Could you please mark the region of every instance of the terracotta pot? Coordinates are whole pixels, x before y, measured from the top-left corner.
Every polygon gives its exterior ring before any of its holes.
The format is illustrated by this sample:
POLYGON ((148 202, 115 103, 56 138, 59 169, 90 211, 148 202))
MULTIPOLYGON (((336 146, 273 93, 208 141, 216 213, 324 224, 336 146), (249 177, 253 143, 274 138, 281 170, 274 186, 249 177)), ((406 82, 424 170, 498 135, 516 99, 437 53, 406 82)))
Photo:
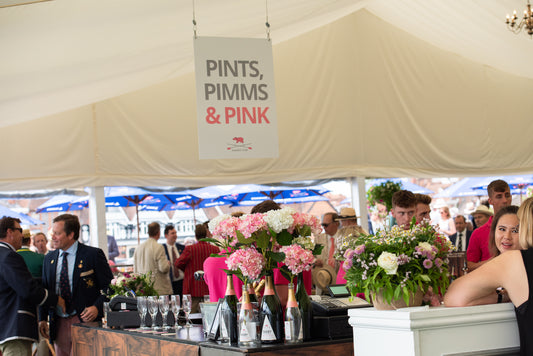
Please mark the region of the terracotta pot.
POLYGON ((417 290, 417 292, 411 295, 409 301, 409 305, 406 305, 404 300, 402 296, 398 299, 393 299, 389 304, 385 299, 382 292, 376 293, 372 293, 372 298, 373 306, 378 310, 395 310, 400 308, 420 306, 422 305, 423 299, 424 294, 423 294, 422 290, 417 290))

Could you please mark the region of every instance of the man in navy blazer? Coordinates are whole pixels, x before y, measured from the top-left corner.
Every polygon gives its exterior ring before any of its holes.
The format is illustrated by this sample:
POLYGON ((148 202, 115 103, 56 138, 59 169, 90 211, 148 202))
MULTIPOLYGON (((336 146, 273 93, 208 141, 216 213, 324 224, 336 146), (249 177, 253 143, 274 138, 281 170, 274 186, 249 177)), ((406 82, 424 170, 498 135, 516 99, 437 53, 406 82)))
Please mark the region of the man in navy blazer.
POLYGON ((70 327, 74 323, 95 321, 102 317, 103 303, 106 297, 100 291, 107 291, 113 276, 104 253, 101 249, 85 245, 78 242, 80 231, 80 225, 77 215, 65 214, 57 217, 53 220, 52 235, 52 246, 57 249, 46 254, 43 266, 43 285, 47 288, 54 290, 64 298, 66 303, 66 314, 56 308, 40 308, 40 319, 39 328, 43 337, 49 337, 55 344, 56 356, 72 355, 72 347, 70 327), (46 324, 47 316, 50 321, 50 327, 46 324), (62 271, 65 264, 68 271, 62 271), (69 276, 63 278, 64 273, 69 276))
POLYGON ((13 355, 30 356, 33 342, 38 342, 37 317, 36 313, 38 305, 54 306, 59 305, 64 308, 64 301, 54 293, 43 288, 38 281, 33 278, 26 265, 22 256, 15 251, 22 246, 22 231, 19 218, 3 217, 0 221, 0 312, 2 323, 0 330, 0 351, 5 355, 13 355))
POLYGON ((176 242, 177 238, 177 232, 173 224, 166 224, 164 231, 164 235, 167 242, 162 244, 164 248, 167 260, 171 261, 171 267, 169 273, 170 278, 174 295, 182 295, 183 287, 183 281, 184 275, 183 271, 179 270, 174 267, 174 263, 184 250, 185 246, 176 242), (173 256, 172 252, 174 249, 175 259, 173 256))
POLYGON ((449 238, 452 243, 456 248, 457 251, 465 251, 468 247, 469 242, 472 232, 472 231, 467 230, 466 218, 462 215, 457 215, 454 220, 456 229, 456 233, 449 236, 449 238), (461 244, 459 247, 459 242, 457 238, 461 234, 461 244))

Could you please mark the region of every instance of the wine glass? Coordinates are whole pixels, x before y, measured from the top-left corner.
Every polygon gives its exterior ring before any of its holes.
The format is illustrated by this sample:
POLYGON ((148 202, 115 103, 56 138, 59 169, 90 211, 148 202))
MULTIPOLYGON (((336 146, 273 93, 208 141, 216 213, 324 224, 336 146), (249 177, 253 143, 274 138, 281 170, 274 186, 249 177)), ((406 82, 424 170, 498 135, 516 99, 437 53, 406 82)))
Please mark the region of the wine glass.
POLYGON ((178 318, 180 307, 180 296, 178 295, 172 295, 171 298, 170 302, 171 308, 175 318, 175 328, 177 331, 178 325, 178 318))
POLYGON ((167 318, 169 310, 169 296, 167 295, 161 295, 163 296, 159 296, 159 305, 162 316, 162 326, 163 330, 167 330, 171 327, 167 325, 167 318))
POLYGON ((149 312, 152 319, 152 330, 156 330, 157 329, 156 324, 156 317, 159 310, 159 305, 158 298, 155 296, 149 296, 148 299, 148 312, 149 312))
POLYGON ((147 304, 147 298, 143 296, 138 296, 137 299, 137 308, 139 313, 140 319, 140 328, 143 329, 149 329, 146 325, 147 304))
POLYGON ((182 308, 186 316, 186 323, 185 327, 190 327, 192 326, 189 319, 189 315, 191 311, 192 303, 192 298, 190 294, 185 294, 183 295, 182 304, 182 308))

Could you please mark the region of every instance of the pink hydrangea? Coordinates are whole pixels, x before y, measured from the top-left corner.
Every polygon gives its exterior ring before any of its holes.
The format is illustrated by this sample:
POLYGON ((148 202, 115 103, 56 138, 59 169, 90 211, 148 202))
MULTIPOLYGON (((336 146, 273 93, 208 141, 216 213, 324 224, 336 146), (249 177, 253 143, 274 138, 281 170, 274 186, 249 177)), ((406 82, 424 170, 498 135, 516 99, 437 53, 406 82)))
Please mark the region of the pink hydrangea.
POLYGON ((252 247, 237 250, 230 255, 226 261, 226 264, 230 270, 240 270, 243 276, 251 280, 255 280, 258 279, 265 264, 265 260, 264 256, 252 247))
POLYGON ((292 228, 288 231, 292 233, 295 229, 298 230, 304 226, 308 226, 311 228, 311 232, 316 235, 320 234, 322 232, 321 223, 319 219, 313 215, 299 212, 295 212, 292 216, 294 220, 292 228))
POLYGON ((214 238, 221 240, 226 240, 229 245, 234 246, 237 242, 237 236, 236 231, 238 230, 240 223, 240 219, 235 217, 230 217, 220 222, 216 227, 212 233, 214 238))
POLYGON ((267 223, 264 219, 264 214, 260 213, 252 214, 245 215, 241 218, 238 230, 242 233, 245 238, 250 238, 255 232, 268 229, 267 223))
POLYGON ((287 267, 291 272, 292 274, 296 275, 304 271, 309 271, 312 267, 316 260, 311 251, 305 249, 299 245, 293 244, 294 245, 285 246, 280 250, 285 253, 285 258, 284 262, 287 267))

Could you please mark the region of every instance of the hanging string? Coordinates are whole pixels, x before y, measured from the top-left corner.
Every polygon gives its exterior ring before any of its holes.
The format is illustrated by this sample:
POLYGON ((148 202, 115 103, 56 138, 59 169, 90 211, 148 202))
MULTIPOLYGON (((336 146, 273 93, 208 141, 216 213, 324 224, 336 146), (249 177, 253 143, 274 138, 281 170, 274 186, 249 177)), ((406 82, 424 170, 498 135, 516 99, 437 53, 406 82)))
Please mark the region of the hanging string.
POLYGON ((197 37, 197 24, 195 16, 195 0, 192 0, 193 10, 193 20, 192 18, 193 27, 194 39, 198 38, 197 37))
POLYGON ((270 41, 270 25, 268 19, 268 0, 265 0, 266 21, 265 24, 266 28, 267 40, 270 41))

